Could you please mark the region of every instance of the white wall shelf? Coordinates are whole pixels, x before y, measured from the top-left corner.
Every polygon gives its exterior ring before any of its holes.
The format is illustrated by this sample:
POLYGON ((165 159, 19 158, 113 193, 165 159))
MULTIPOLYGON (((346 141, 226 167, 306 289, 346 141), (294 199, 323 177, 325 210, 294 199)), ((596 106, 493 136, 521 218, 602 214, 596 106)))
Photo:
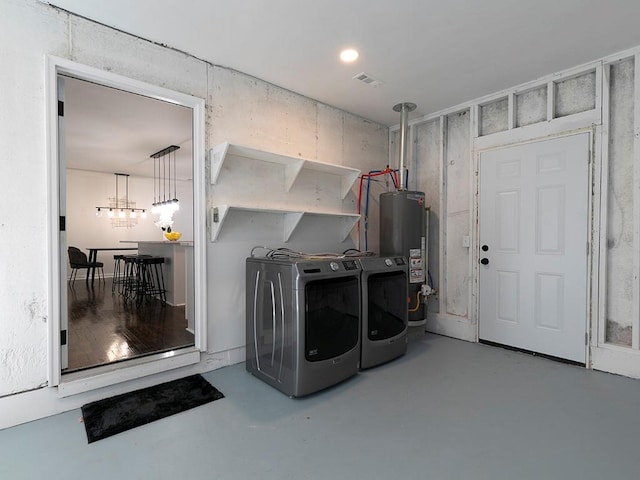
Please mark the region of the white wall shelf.
POLYGON ((211 176, 210 180, 213 185, 217 184, 225 160, 230 156, 237 156, 278 165, 284 169, 284 191, 289 192, 302 170, 305 169, 335 175, 341 177, 341 199, 345 198, 360 175, 360 170, 348 167, 305 159, 286 156, 244 146, 224 142, 210 150, 210 157, 211 176))
POLYGON ((304 217, 323 217, 336 222, 340 236, 339 241, 343 241, 348 237, 360 218, 359 214, 340 213, 316 211, 300 211, 266 208, 256 206, 234 205, 219 205, 211 208, 211 241, 216 242, 226 219, 235 213, 242 212, 246 212, 254 214, 277 214, 283 216, 283 227, 284 225, 283 238, 284 242, 288 242, 304 217))

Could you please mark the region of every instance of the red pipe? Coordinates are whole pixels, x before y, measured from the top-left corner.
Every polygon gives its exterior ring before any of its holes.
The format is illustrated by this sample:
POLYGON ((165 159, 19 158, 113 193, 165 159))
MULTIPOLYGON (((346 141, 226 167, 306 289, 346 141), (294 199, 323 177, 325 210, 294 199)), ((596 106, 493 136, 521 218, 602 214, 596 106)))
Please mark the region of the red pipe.
MULTIPOLYGON (((358 198, 357 213, 360 214, 361 213, 362 193, 362 189, 363 183, 365 178, 369 178, 384 175, 391 174, 394 181, 394 187, 398 189, 398 176, 396 171, 387 166, 387 168, 381 171, 370 171, 369 173, 360 175, 360 180, 358 198)), ((358 248, 360 249, 361 245, 360 230, 360 221, 358 221, 358 248)))

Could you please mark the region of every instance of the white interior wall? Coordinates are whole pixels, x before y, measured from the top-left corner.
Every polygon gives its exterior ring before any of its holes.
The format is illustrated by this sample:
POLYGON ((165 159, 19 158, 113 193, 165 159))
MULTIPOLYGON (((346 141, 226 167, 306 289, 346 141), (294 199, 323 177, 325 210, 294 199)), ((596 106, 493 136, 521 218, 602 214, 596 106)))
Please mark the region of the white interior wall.
MULTIPOLYGON (((164 241, 163 231, 154 225, 155 216, 150 212, 154 196, 153 179, 146 177, 129 176, 129 199, 136 202, 136 208, 143 208, 147 210, 147 219, 138 218, 137 224, 131 227, 113 227, 104 208, 101 217, 96 216, 96 206, 109 206, 109 198, 115 196, 115 183, 113 174, 72 169, 68 169, 66 178, 67 182, 67 216, 66 221, 68 245, 77 247, 86 252, 89 247, 131 247, 136 245, 119 243, 123 241, 164 241)), ((177 196, 180 201, 180 210, 174 214, 174 225, 172 229, 182 233, 181 241, 193 241, 193 194, 191 182, 176 181, 177 196)), ((105 275, 110 277, 113 272, 113 254, 118 252, 100 252, 97 260, 103 262, 105 275)), ((83 272, 78 272, 78 278, 83 277, 83 272)))
MULTIPOLYGON (((5 272, 20 272, 20 275, 2 275, 0 298, 3 317, 0 328, 0 398, 0 412, 10 411, 1 405, 5 399, 19 411, 21 402, 13 393, 42 389, 47 381, 48 317, 48 283, 46 266, 52 253, 47 246, 47 225, 49 220, 47 214, 47 170, 47 164, 45 76, 45 56, 51 54, 94 67, 205 99, 207 106, 206 133, 209 148, 223 141, 231 141, 284 154, 351 166, 367 171, 384 167, 388 154, 388 128, 297 95, 241 73, 214 66, 189 56, 63 12, 35 0, 4 0, 0 20, 0 46, 5 74, 0 78, 0 90, 3 102, 0 129, 3 133, 3 152, 6 158, 1 167, 0 185, 8 200, 1 208, 0 225, 3 231, 3 247, 0 251, 0 264, 5 272)), ((235 262, 231 272, 217 271, 216 261, 226 254, 224 250, 209 242, 207 267, 210 289, 228 287, 233 291, 222 301, 236 307, 232 316, 221 315, 220 304, 209 302, 208 327, 211 338, 209 349, 214 354, 201 368, 224 365, 232 358, 227 352, 241 347, 244 328, 243 299, 244 278, 236 275, 244 268, 235 262)), ((46 392, 33 401, 48 403, 43 410, 51 413, 77 407, 78 399, 61 400, 46 392)), ((238 243, 236 259, 244 258, 256 240, 274 243, 266 221, 264 239, 247 230, 245 243, 238 243)), ((301 242, 291 244, 292 248, 319 249, 328 246, 312 239, 308 230, 301 242)), ((352 191, 343 202, 344 211, 355 207, 356 196, 352 191)), ((94 394, 102 398, 114 393, 113 387, 94 394)), ((11 424, 12 419, 0 418, 0 427, 11 424)), ((99 196, 108 195, 111 187, 107 187, 99 196)), ((91 214, 90 222, 98 220, 91 214)))

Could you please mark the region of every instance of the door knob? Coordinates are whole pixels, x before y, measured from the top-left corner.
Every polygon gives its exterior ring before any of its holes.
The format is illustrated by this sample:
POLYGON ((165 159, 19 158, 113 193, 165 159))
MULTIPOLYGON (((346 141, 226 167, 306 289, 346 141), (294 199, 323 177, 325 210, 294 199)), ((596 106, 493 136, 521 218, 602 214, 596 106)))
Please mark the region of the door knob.
POLYGON ((485 251, 485 252, 489 250, 489 249, 488 245, 482 245, 481 249, 483 250, 481 251, 485 251))
POLYGON ((482 258, 480 261, 481 264, 484 265, 488 265, 489 263, 489 259, 487 258, 482 258))

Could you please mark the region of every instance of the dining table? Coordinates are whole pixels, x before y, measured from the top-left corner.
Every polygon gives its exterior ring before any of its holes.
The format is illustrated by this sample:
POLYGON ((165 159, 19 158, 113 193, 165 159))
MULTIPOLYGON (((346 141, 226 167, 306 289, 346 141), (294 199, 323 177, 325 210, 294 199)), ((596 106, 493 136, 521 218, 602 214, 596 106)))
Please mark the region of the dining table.
MULTIPOLYGON (((93 265, 97 262, 97 255, 99 251, 129 251, 138 250, 138 247, 125 247, 119 246, 117 247, 87 247, 88 252, 89 250, 88 262, 93 265)), ((95 275, 95 271, 96 267, 94 266, 90 270, 91 282, 92 286, 94 281, 95 275)))

